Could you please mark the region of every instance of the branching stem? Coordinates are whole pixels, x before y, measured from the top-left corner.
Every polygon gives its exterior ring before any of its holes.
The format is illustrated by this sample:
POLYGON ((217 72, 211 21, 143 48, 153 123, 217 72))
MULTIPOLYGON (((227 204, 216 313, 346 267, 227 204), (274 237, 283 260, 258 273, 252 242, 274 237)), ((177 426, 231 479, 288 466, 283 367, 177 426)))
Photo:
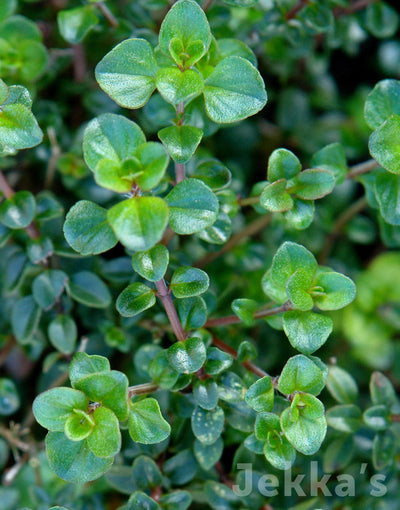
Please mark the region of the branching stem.
MULTIPOLYGON (((276 315, 292 309, 292 304, 289 302, 287 302, 282 305, 278 307, 261 309, 254 314, 254 319, 259 319, 267 317, 276 315)), ((236 315, 230 315, 225 317, 210 319, 206 322, 204 327, 209 328, 214 327, 225 326, 242 322, 240 318, 236 315)))
POLYGON ((170 290, 167 287, 163 279, 156 282, 157 294, 162 302, 175 335, 179 341, 185 341, 186 335, 183 328, 179 318, 174 304, 172 299, 170 290))

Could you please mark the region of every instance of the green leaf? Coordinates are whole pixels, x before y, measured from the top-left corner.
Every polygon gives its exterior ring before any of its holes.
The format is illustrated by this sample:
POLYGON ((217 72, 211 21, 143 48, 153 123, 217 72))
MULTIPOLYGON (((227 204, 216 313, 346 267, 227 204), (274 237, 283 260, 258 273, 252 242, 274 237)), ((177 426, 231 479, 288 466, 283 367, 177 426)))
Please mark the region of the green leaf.
POLYGON ((288 279, 286 286, 286 293, 294 308, 304 311, 312 310, 314 303, 310 293, 310 289, 313 279, 311 273, 300 268, 288 279))
POLYGON ((71 383, 72 387, 75 387, 79 380, 90 374, 100 372, 110 372, 110 364, 108 359, 102 356, 96 355, 89 355, 83 352, 77 352, 73 357, 70 364, 69 371, 69 376, 71 383))
POLYGON ((266 376, 261 378, 249 387, 245 395, 245 400, 248 405, 257 412, 267 412, 272 411, 273 406, 274 402, 274 388, 272 384, 271 376, 266 376))
POLYGON ((287 211, 285 214, 285 219, 289 227, 298 230, 303 230, 309 227, 313 220, 315 207, 313 201, 304 201, 300 199, 294 198, 294 204, 291 210, 287 211))
POLYGON ((94 427, 95 423, 91 415, 87 414, 87 412, 78 409, 74 409, 67 419, 65 423, 65 427, 64 432, 67 438, 72 441, 81 441, 87 438, 91 433, 94 427))
POLYGON ((343 147, 340 143, 333 143, 324 147, 314 154, 311 160, 311 166, 314 168, 322 169, 331 172, 339 185, 344 181, 347 171, 347 162, 343 147))
POLYGON ((148 369, 150 378, 161 387, 165 389, 170 389, 174 386, 177 381, 179 377, 179 373, 170 366, 167 355, 167 351, 162 351, 155 355, 149 364, 149 368, 148 369))
POLYGON ((395 35, 399 25, 399 16, 397 11, 385 2, 382 1, 367 5, 365 20, 365 24, 367 28, 375 37, 382 38, 387 38, 395 35))
POLYGON ((293 464, 295 460, 296 456, 296 451, 293 447, 288 441, 285 437, 280 436, 279 438, 276 438, 274 442, 266 442, 263 449, 263 452, 268 462, 277 469, 282 470, 286 470, 290 468, 293 464))
POLYGON ((206 379, 204 380, 197 380, 193 385, 193 396, 196 403, 198 405, 204 409, 211 410, 215 408, 218 402, 218 387, 215 381, 211 379, 206 379))
POLYGON ((261 441, 268 441, 271 432, 275 431, 280 432, 281 428, 279 416, 270 412, 262 412, 257 415, 254 428, 254 432, 257 439, 261 441))
POLYGON ((305 354, 311 354, 318 349, 324 344, 331 333, 333 328, 333 323, 331 318, 316 313, 310 312, 290 311, 283 314, 283 328, 292 346, 296 349, 305 354))
POLYGON ((89 404, 89 398, 82 392, 75 389, 64 387, 60 387, 47 390, 39 395, 34 400, 32 409, 36 420, 41 426, 52 431, 56 431, 60 432, 64 430, 66 421, 73 411, 75 409, 86 411, 89 404))
POLYGON ((51 344, 60 352, 64 354, 70 354, 74 351, 77 338, 78 338, 78 330, 75 322, 71 316, 63 314, 60 314, 51 321, 48 327, 48 334, 51 344))
POLYGON ((141 283, 134 283, 126 287, 117 298, 116 307, 119 313, 124 317, 131 317, 135 316, 149 308, 151 308, 156 302, 155 291, 146 285, 141 283))
POLYGON ((0 148, 4 147, 8 149, 15 150, 30 148, 40 144, 43 138, 43 134, 31 110, 22 104, 9 104, 2 105, 0 113, 0 148))
POLYGON ((13 414, 19 409, 20 405, 20 400, 17 389, 14 383, 11 379, 5 378, 0 378, 0 415, 4 416, 8 416, 13 414))
POLYGON ((250 326, 254 323, 254 315, 258 308, 258 304, 256 301, 249 299, 235 299, 232 303, 231 307, 234 313, 239 317, 241 321, 250 326))
POLYGON ((106 458, 113 457, 121 450, 121 435, 118 420, 114 413, 109 409, 103 406, 96 409, 93 414, 93 418, 95 425, 87 440, 87 445, 94 455, 101 458, 106 458))
POLYGON ((159 42, 161 51, 166 55, 171 55, 177 64, 190 67, 203 57, 210 47, 211 41, 211 33, 207 18, 202 8, 194 0, 180 0, 174 4, 164 19, 159 34, 159 42))
POLYGON ((386 79, 377 83, 373 89, 368 95, 365 103, 364 114, 366 122, 371 129, 376 129, 388 119, 393 114, 400 115, 400 81, 392 79, 386 79))
POLYGON ((218 462, 221 457, 224 448, 224 444, 221 438, 218 438, 212 445, 204 444, 197 439, 195 440, 194 445, 194 452, 196 459, 200 465, 202 469, 208 471, 218 462))
POLYGON ((212 346, 207 349, 207 359, 204 367, 206 374, 211 375, 216 375, 221 373, 228 369, 232 365, 233 361, 233 357, 229 354, 217 348, 217 347, 212 346))
POLYGON ((88 5, 72 9, 67 9, 59 12, 57 17, 58 27, 63 38, 71 44, 77 44, 82 41, 89 31, 100 21, 95 13, 95 7, 88 5))
POLYGON ((317 307, 322 310, 338 310, 350 304, 356 298, 356 287, 353 281, 349 278, 339 273, 333 272, 325 272, 317 275, 313 283, 314 287, 318 289, 313 294, 314 302, 317 307))
POLYGON ((131 198, 123 201, 112 207, 108 213, 108 220, 116 235, 120 242, 127 248, 136 251, 144 251, 150 249, 161 239, 168 222, 168 208, 164 200, 158 197, 147 197, 141 196, 131 198))
POLYGON ((253 360, 257 358, 258 354, 257 348, 250 341, 244 340, 239 344, 237 352, 237 361, 240 363, 253 360))
MULTIPOLYGON (((35 213, 36 203, 33 194, 27 191, 20 191, 3 201, 0 205, 0 221, 7 227, 13 229, 21 229, 27 227, 33 220, 35 213)), ((0 141, 1 139, 1 133, 0 135, 0 141)))
POLYGON ((138 147, 146 142, 145 136, 139 126, 125 117, 120 115, 108 113, 99 116, 92 120, 85 129, 83 141, 83 150, 85 161, 93 173, 99 162, 104 159, 110 160, 119 166, 125 160, 132 157, 138 147))
POLYGON ((45 263, 46 259, 54 254, 54 247, 52 242, 49 237, 44 237, 42 236, 38 238, 30 239, 27 244, 27 254, 30 261, 34 264, 39 264, 43 262, 45 263))
POLYGON ((119 420, 122 421, 126 419, 128 414, 128 380, 125 374, 118 371, 112 370, 105 372, 100 372, 92 373, 78 379, 75 383, 75 388, 85 393, 92 402, 98 402, 113 411, 119 420))
POLYGON ((269 158, 268 163, 267 177, 270 182, 274 182, 282 179, 289 180, 293 179, 301 170, 301 162, 294 153, 286 149, 281 148, 273 151, 269 158))
POLYGON ((115 235, 107 221, 107 211, 95 203, 85 200, 81 200, 74 205, 67 214, 63 228, 65 237, 69 245, 76 251, 82 255, 95 255, 109 250, 115 246, 117 242, 115 235))
POLYGON ((37 304, 32 296, 26 296, 17 300, 14 305, 11 312, 11 320, 12 330, 18 342, 22 344, 25 344, 29 342, 37 329, 41 315, 41 309, 37 304))
POLYGON ((183 235, 192 234, 201 231, 210 226, 215 222, 219 208, 218 200, 210 188, 201 181, 197 179, 189 178, 181 182, 171 190, 165 199, 169 207, 171 228, 177 233, 183 235))
POLYGON ((162 129, 158 132, 158 136, 162 143, 163 143, 172 159, 177 163, 183 164, 188 162, 192 157, 201 141, 203 135, 203 131, 197 127, 186 125, 177 125, 175 126, 170 126, 162 129))
POLYGON ((139 108, 146 104, 155 89, 155 78, 157 70, 157 64, 152 46, 146 40, 134 38, 123 41, 114 48, 100 61, 96 67, 95 72, 96 79, 103 90, 119 105, 126 108, 139 108))
POLYGON ((193 412, 191 419, 192 429, 195 436, 202 444, 209 445, 215 443, 221 434, 224 426, 225 418, 223 409, 218 406, 211 410, 205 410, 198 406, 197 406, 193 412))
POLYGON ((162 484, 163 477, 158 466, 153 459, 145 455, 141 455, 135 459, 132 466, 132 476, 138 489, 143 490, 148 490, 156 487, 162 484))
POLYGON ((340 405, 332 407, 328 410, 326 415, 329 426, 341 432, 351 434, 357 431, 361 427, 362 423, 362 416, 361 411, 359 407, 355 405, 350 404, 348 405, 340 405))
POLYGON ((130 404, 130 408, 128 422, 128 426, 130 435, 135 442, 146 444, 154 444, 165 440, 170 434, 171 429, 169 425, 162 416, 158 402, 153 398, 147 398, 130 404))
POLYGON ((288 395, 298 392, 304 392, 317 395, 324 389, 327 372, 326 368, 320 361, 321 368, 314 360, 302 355, 298 355, 289 359, 283 369, 278 382, 278 390, 282 393, 288 395))
POLYGON ((396 447, 397 441, 395 435, 389 430, 382 433, 376 435, 373 442, 372 455, 372 459, 374 468, 379 471, 383 470, 394 462, 394 454, 396 451, 396 447))
MULTIPOLYGON (((9 94, 9 90, 8 87, 4 81, 0 79, 0 104, 3 104, 6 100, 9 94)), ((1 11, 0 12, 0 19, 1 17, 1 11)))
POLYGON ((328 171, 320 169, 308 169, 298 174, 294 180, 293 189, 291 192, 295 194, 298 198, 305 200, 313 200, 322 198, 332 192, 335 185, 335 179, 332 173, 328 171))
POLYGON ((64 271, 52 269, 54 270, 45 270, 35 278, 32 284, 32 288, 33 296, 35 300, 43 310, 49 310, 54 305, 61 295, 65 287, 68 280, 68 277, 64 271))
POLYGON ((167 354, 168 360, 173 369, 180 373, 184 373, 188 374, 197 372, 202 367, 206 360, 206 349, 203 340, 197 337, 187 338, 184 342, 176 342, 168 348, 167 354))
POLYGON ((317 262, 314 256, 304 247, 298 244, 291 242, 285 242, 277 251, 273 259, 271 270, 271 277, 274 283, 279 287, 285 287, 289 279, 297 270, 301 269, 306 273, 313 277, 317 268, 317 262))
POLYGON ((199 295, 207 291, 210 283, 210 280, 207 273, 199 269, 190 267, 182 266, 175 270, 170 283, 170 288, 176 298, 181 298, 190 297, 199 295))
POLYGON ((400 175, 394 175, 388 172, 384 172, 376 176, 375 185, 375 196, 378 202, 381 214, 386 222, 392 225, 400 225, 400 175))
POLYGON ((192 502, 191 494, 187 491, 182 490, 180 491, 175 491, 165 495, 161 496, 159 501, 162 506, 163 510, 187 510, 190 506, 192 502))
POLYGON ((198 296, 187 298, 182 298, 176 301, 176 305, 179 318, 185 331, 201 328, 205 323, 207 319, 207 306, 204 300, 198 296))
POLYGON ((267 96, 263 80, 257 69, 247 60, 240 57, 233 56, 226 58, 219 63, 205 81, 204 95, 206 112, 213 121, 219 123, 226 123, 237 122, 257 113, 264 107, 267 101, 267 96))
POLYGON ((336 365, 330 365, 329 368, 326 383, 327 388, 333 397, 341 404, 351 404, 357 399, 358 393, 358 389, 357 384, 353 377, 348 372, 336 365))
POLYGON ((295 399, 292 403, 292 406, 284 410, 281 416, 281 426, 288 440, 296 450, 306 455, 314 455, 319 449, 325 437, 327 428, 327 424, 324 412, 324 406, 316 397, 306 394, 299 394, 298 407, 295 407, 295 399), (297 410, 296 414, 293 409, 297 410))
POLYGON ((17 7, 17 0, 5 0, 1 3, 0 10, 0 20, 2 21, 7 18, 13 14, 17 7))
POLYGON ((157 71, 156 78, 156 86, 162 97, 168 102, 175 105, 189 100, 197 96, 203 91, 204 83, 202 76, 197 70, 191 69, 187 69, 183 71, 176 67, 162 67, 157 71))
POLYGON ((111 295, 109 289, 101 279, 93 273, 88 271, 82 271, 74 274, 71 278, 68 284, 69 293, 73 299, 89 307, 96 308, 106 308, 111 302, 111 295))
POLYGON ((390 411, 386 406, 382 405, 379 405, 370 407, 364 412, 363 417, 364 423, 369 427, 375 431, 383 431, 389 428, 391 425, 390 411))
POLYGON ((200 162, 191 177, 198 179, 202 181, 213 190, 218 190, 225 187, 230 183, 231 179, 231 174, 230 170, 217 159, 207 159, 200 162))
POLYGON ((199 238, 208 243, 220 245, 226 243, 230 237, 232 232, 232 222, 229 216, 225 212, 220 211, 214 224, 202 231, 197 234, 199 238))
POLYGON ((284 179, 280 179, 266 186, 260 196, 260 205, 264 208, 271 212, 284 212, 289 210, 293 207, 294 203, 292 198, 286 190, 287 185, 287 181, 284 179))
POLYGON ((396 392, 391 381, 383 374, 381 372, 375 371, 371 376, 369 388, 370 388, 371 397, 373 404, 378 405, 385 405, 390 407, 396 403, 397 399, 396 392))
POLYGON ((149 250, 135 253, 132 258, 132 265, 134 270, 142 277, 149 281, 155 282, 161 280, 165 275, 169 262, 169 251, 164 245, 158 244, 149 250))
MULTIPOLYGON (((254 53, 244 42, 237 39, 225 38, 223 39, 218 39, 217 44, 219 52, 219 57, 221 60, 229 56, 238 56, 246 59, 255 66, 257 66, 257 59, 254 53)), ((242 3, 248 2, 250 4, 251 0, 245 0, 242 3)), ((231 3, 234 4, 234 2, 231 3)), ((239 2, 236 3, 239 4, 239 2)))
POLYGON ((371 134, 369 141, 369 150, 372 157, 385 169, 394 174, 400 174, 400 167, 398 163, 400 156, 400 116, 395 114, 392 115, 371 134))
POLYGON ((46 450, 50 466, 57 476, 69 482, 82 484, 96 479, 103 475, 112 465, 113 459, 102 459, 94 455, 88 448, 86 441, 74 442, 70 441, 62 432, 49 432, 46 437, 46 450))
POLYGON ((126 506, 126 510, 161 510, 161 508, 155 500, 143 492, 135 491, 130 497, 126 506))
POLYGON ((136 152, 136 157, 140 164, 140 171, 132 180, 133 183, 137 183, 141 190, 145 191, 149 191, 157 186, 163 177, 168 166, 169 161, 169 157, 167 152, 163 145, 157 142, 148 142, 139 146, 136 152))
POLYGON ((355 452, 355 445, 352 436, 346 435, 331 442, 324 453, 323 460, 323 471, 326 473, 342 472, 345 467, 351 462, 355 452))

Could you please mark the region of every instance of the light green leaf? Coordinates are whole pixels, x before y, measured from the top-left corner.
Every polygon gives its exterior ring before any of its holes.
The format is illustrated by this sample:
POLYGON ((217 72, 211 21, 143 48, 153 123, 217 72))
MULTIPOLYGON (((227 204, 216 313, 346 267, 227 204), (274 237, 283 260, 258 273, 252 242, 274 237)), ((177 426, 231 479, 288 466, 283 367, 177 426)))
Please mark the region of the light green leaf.
POLYGON ((335 179, 332 173, 328 171, 320 169, 308 169, 295 176, 293 188, 289 190, 299 198, 305 200, 313 200, 322 198, 332 192, 335 185, 335 179))
POLYGON ((283 369, 278 382, 278 390, 282 393, 288 395, 292 394, 295 392, 304 392, 317 395, 321 392, 325 385, 325 381, 327 376, 327 370, 321 361, 318 365, 314 360, 302 355, 298 355, 289 359, 283 369))
POLYGON ((281 416, 281 426, 288 440, 296 450, 306 455, 314 455, 319 449, 326 435, 327 427, 323 404, 314 396, 306 394, 299 395, 299 406, 295 408, 298 412, 294 413, 294 400, 291 407, 284 410, 281 416))
POLYGON ((333 143, 324 147, 314 154, 311 160, 311 167, 326 170, 333 174, 338 184, 343 182, 347 172, 347 162, 343 147, 340 143, 333 143))
POLYGON ((218 123, 229 123, 239 121, 257 113, 264 107, 267 101, 267 96, 263 80, 257 69, 247 60, 240 57, 231 56, 220 62, 208 77, 205 82, 204 94, 206 111, 211 120, 218 123))
POLYGON ((107 211, 95 203, 85 200, 81 200, 74 205, 67 214, 63 228, 65 237, 69 245, 76 251, 82 255, 95 255, 110 250, 118 242, 110 226, 107 221, 107 211))
POLYGON ((315 289, 319 289, 312 293, 313 295, 315 305, 322 310, 335 310, 343 308, 352 302, 356 296, 356 287, 353 281, 349 278, 339 273, 333 272, 326 272, 318 274, 313 283, 315 289))
POLYGON ((57 17, 58 27, 63 38, 71 44, 77 44, 82 41, 89 31, 97 24, 99 20, 95 12, 95 7, 88 5, 72 9, 66 9, 59 12, 57 17))
POLYGON ((333 328, 332 318, 311 312, 290 311, 283 314, 283 328, 292 346, 296 349, 305 354, 311 354, 318 349, 324 344, 331 333, 333 328))
POLYGON ((159 138, 166 148, 172 159, 177 163, 183 164, 188 162, 192 157, 201 141, 203 135, 203 131, 197 127, 186 125, 171 126, 161 129, 158 133, 159 138))
POLYGON ((297 270, 301 269, 312 277, 315 273, 317 268, 317 262, 314 256, 304 247, 298 244, 291 242, 285 242, 277 251, 273 259, 271 270, 271 276, 274 283, 279 287, 285 287, 289 279, 297 270))
POLYGON ((263 452, 268 462, 277 469, 282 470, 286 470, 290 468, 293 464, 295 460, 296 456, 296 451, 286 438, 282 436, 278 437, 280 438, 275 438, 275 441, 271 442, 266 442, 263 449, 263 452))
POLYGON ((77 352, 73 357, 70 364, 69 371, 69 377, 73 388, 76 384, 81 379, 90 374, 100 372, 106 372, 110 371, 110 364, 108 359, 102 356, 96 355, 89 355, 83 352, 77 352))
POLYGON ((286 293, 294 308, 304 311, 312 310, 314 304, 310 293, 310 289, 313 279, 311 273, 300 268, 295 271, 295 272, 289 279, 286 284, 286 293))
POLYGON ((123 41, 110 51, 97 65, 95 71, 96 78, 101 88, 119 105, 126 108, 139 108, 146 104, 155 89, 155 77, 157 70, 157 64, 152 46, 146 40, 133 38, 123 41))
POLYGON ((89 448, 97 457, 104 458, 114 457, 121 450, 121 435, 118 420, 114 413, 108 408, 101 406, 94 410, 93 419, 95 424, 93 429, 87 440, 87 444, 89 448))
POLYGON ((211 225, 215 222, 219 208, 218 200, 210 188, 201 181, 197 179, 190 178, 181 182, 171 190, 165 199, 168 205, 170 213, 170 224, 172 229, 177 233, 183 235, 192 234, 200 231, 211 225))
POLYGON ((72 441, 81 441, 87 438, 91 433, 94 427, 95 423, 91 415, 84 411, 78 409, 74 409, 67 419, 65 423, 65 427, 64 432, 67 438, 72 441))
POLYGON ((204 12, 197 2, 190 0, 180 0, 173 5, 162 23, 159 35, 159 42, 161 51, 166 55, 170 54, 177 64, 189 67, 196 63, 208 50, 211 43, 211 33, 207 18, 204 12))
POLYGON ((128 426, 130 435, 134 441, 143 444, 154 444, 165 440, 170 434, 171 429, 170 426, 162 416, 158 402, 153 398, 147 398, 130 404, 130 408, 128 422, 128 426))
POLYGON ((140 283, 134 283, 126 287, 117 298, 116 307, 119 313, 124 317, 133 317, 153 306, 156 302, 155 291, 144 284, 140 283))
POLYGON ((393 175, 392 173, 384 172, 376 175, 375 186, 375 196, 379 206, 381 214, 386 222, 392 225, 400 225, 400 175, 393 175))
POLYGON ((150 249, 161 239, 168 222, 168 208, 164 200, 158 197, 147 197, 142 196, 131 198, 123 201, 112 207, 108 213, 108 219, 117 237, 126 248, 137 251, 142 251, 150 249))
POLYGON ((284 212, 289 210, 293 207, 294 203, 292 198, 286 190, 287 186, 287 181, 284 179, 280 179, 266 186, 260 196, 260 205, 264 208, 271 212, 284 212))
POLYGON ((113 370, 105 372, 100 372, 92 373, 78 379, 75 383, 75 388, 85 393, 92 402, 99 402, 104 406, 112 410, 120 421, 122 421, 127 418, 128 410, 128 380, 125 374, 118 371, 113 370))
POLYGON ((83 141, 83 150, 85 161, 93 173, 98 163, 103 159, 108 159, 119 165, 126 159, 130 158, 135 152, 138 147, 147 141, 140 127, 134 122, 121 115, 107 113, 99 116, 92 120, 85 129, 83 141))
POLYGON ((272 411, 274 400, 274 389, 272 383, 271 377, 267 376, 261 378, 249 387, 245 395, 245 400, 248 405, 257 412, 267 412, 272 411))
POLYGON ((157 71, 156 80, 156 86, 162 97, 168 102, 175 105, 189 100, 199 95, 203 91, 204 83, 202 76, 197 70, 191 69, 187 69, 183 71, 176 67, 162 67, 157 71))
POLYGON ((361 411, 359 407, 355 405, 350 404, 348 405, 340 405, 332 407, 328 410, 326 415, 329 426, 341 432, 351 434, 357 431, 361 427, 362 423, 362 415, 361 411))
POLYGON ((0 116, 0 147, 14 150, 30 148, 40 144, 43 138, 43 134, 33 114, 27 107, 22 104, 8 104, 1 107, 0 116))
POLYGON ((254 315, 258 308, 258 303, 254 300, 242 298, 243 299, 235 299, 232 303, 231 307, 233 312, 239 317, 241 321, 250 326, 254 323, 254 315))
POLYGON ((101 459, 93 454, 88 447, 86 441, 74 442, 70 441, 62 432, 50 432, 46 437, 46 450, 50 466, 57 476, 69 482, 82 484, 96 479, 103 475, 111 466, 113 462, 113 458, 105 459, 101 459))
POLYGON ((282 179, 289 180, 294 178, 301 170, 301 162, 293 152, 283 148, 280 148, 273 151, 269 158, 268 163, 267 177, 270 182, 274 182, 282 179))
POLYGON ((75 389, 64 387, 50 389, 42 393, 35 398, 32 409, 36 420, 41 426, 52 431, 63 431, 67 419, 75 409, 86 411, 89 404, 89 398, 82 392, 75 389))

